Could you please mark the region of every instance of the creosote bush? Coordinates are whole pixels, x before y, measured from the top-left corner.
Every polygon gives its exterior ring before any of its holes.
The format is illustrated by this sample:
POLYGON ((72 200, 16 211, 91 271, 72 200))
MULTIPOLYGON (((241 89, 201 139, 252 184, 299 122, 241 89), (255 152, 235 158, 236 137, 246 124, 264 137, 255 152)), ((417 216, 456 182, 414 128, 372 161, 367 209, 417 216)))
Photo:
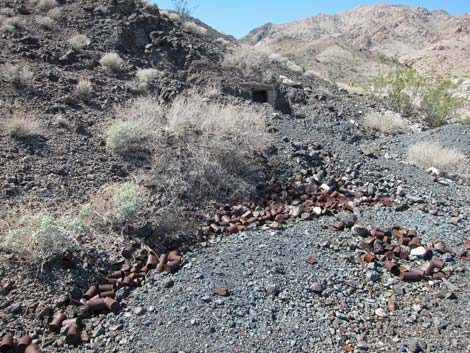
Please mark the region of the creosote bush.
POLYGON ((204 36, 207 32, 207 29, 193 22, 187 21, 189 22, 185 22, 183 26, 184 31, 200 36, 204 36))
POLYGON ((101 66, 106 70, 112 72, 120 72, 124 63, 124 60, 116 53, 107 53, 99 61, 101 66))
POLYGON ((406 131, 406 126, 404 120, 399 117, 393 112, 371 112, 366 115, 363 120, 364 124, 368 127, 372 129, 383 133, 392 135, 400 133, 406 131))
POLYGON ((464 101, 455 96, 456 89, 460 86, 460 82, 457 82, 448 77, 440 76, 429 77, 418 74, 416 70, 404 68, 397 64, 393 72, 386 76, 379 76, 372 81, 372 93, 384 95, 389 98, 389 108, 394 111, 407 115, 418 113, 422 114, 426 123, 433 128, 446 124, 448 120, 454 117, 459 108, 463 105, 464 101))
POLYGON ((33 78, 33 74, 28 67, 19 65, 5 64, 0 67, 0 72, 3 79, 17 87, 26 87, 30 85, 33 78))
POLYGON ((25 113, 21 112, 16 112, 9 117, 2 123, 2 127, 7 134, 13 138, 19 140, 25 140, 36 137, 42 135, 42 130, 39 123, 33 118, 25 113))
POLYGON ((461 151, 455 149, 444 147, 438 143, 427 141, 423 141, 412 145, 408 148, 407 157, 407 161, 421 168, 426 169, 433 167, 439 169, 442 173, 465 172, 462 168, 468 165, 469 162, 461 151))
POLYGON ((119 120, 113 123, 106 131, 106 147, 111 153, 123 156, 130 156, 142 151, 144 141, 146 136, 144 131, 136 122, 119 120))
POLYGON ((90 39, 85 35, 81 34, 77 34, 68 39, 68 43, 70 47, 76 50, 80 50, 84 48, 90 44, 90 39))

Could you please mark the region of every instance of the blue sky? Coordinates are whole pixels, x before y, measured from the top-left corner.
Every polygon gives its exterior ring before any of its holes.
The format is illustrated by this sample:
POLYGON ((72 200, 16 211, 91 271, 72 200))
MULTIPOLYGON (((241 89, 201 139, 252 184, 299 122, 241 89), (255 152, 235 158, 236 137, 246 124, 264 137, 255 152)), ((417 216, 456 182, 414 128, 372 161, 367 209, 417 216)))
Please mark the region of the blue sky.
MULTIPOLYGON (((368 5, 377 3, 402 4, 425 7, 430 10, 442 9, 454 15, 458 15, 470 12, 470 0, 450 0, 446 1, 428 0, 377 1, 361 0, 363 1, 343 0, 335 1, 303 0, 187 0, 194 8, 193 15, 218 30, 222 30, 237 37, 241 37, 245 35, 251 30, 268 22, 279 23, 284 23, 321 13, 332 14, 361 5, 368 5)), ((160 9, 173 9, 171 0, 155 0, 160 9)))

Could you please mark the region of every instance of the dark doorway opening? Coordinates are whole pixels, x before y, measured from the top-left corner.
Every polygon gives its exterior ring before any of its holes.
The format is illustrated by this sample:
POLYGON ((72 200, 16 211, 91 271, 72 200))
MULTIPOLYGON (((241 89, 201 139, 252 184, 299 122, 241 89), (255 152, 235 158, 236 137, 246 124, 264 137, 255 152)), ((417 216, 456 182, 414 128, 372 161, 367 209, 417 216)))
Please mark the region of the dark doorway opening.
POLYGON ((254 90, 252 96, 253 101, 259 103, 267 103, 268 101, 268 91, 264 90, 254 90))

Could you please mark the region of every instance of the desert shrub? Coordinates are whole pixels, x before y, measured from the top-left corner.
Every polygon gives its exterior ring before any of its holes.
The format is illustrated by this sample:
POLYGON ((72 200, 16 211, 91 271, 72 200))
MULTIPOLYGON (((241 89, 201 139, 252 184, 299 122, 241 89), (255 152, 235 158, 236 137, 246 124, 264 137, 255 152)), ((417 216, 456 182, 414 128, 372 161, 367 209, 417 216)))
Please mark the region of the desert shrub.
POLYGON ((204 36, 207 32, 207 29, 201 26, 200 26, 193 22, 187 21, 189 22, 185 22, 183 26, 183 30, 190 33, 200 36, 204 36))
POLYGON ((192 11, 188 3, 188 0, 172 0, 172 1, 175 11, 179 13, 180 14, 188 16, 190 15, 192 11))
POLYGON ((39 27, 44 28, 42 29, 50 30, 54 27, 55 23, 55 22, 52 18, 45 16, 36 16, 35 19, 35 21, 39 27))
POLYGON ((56 7, 56 8, 51 9, 47 12, 47 16, 55 20, 58 20, 62 15, 62 10, 60 8, 56 7))
POLYGON ((3 79, 17 87, 25 87, 31 84, 31 80, 33 79, 33 74, 28 67, 19 65, 5 64, 0 67, 0 72, 3 79))
POLYGON ((91 82, 91 81, 88 80, 83 78, 81 79, 80 79, 77 85, 76 89, 79 96, 84 99, 88 98, 91 94, 93 90, 93 86, 91 82))
POLYGON ((23 20, 19 17, 6 17, 5 19, 4 17, 0 23, 0 32, 13 32, 22 28, 24 28, 25 24, 23 20))
POLYGON ((99 60, 100 64, 105 70, 113 72, 117 72, 121 71, 124 61, 117 53, 107 53, 99 60))
POLYGON ((148 69, 139 69, 136 73, 136 77, 138 84, 139 88, 143 90, 146 90, 154 79, 158 76, 158 70, 150 68, 148 69))
POLYGON ((181 17, 177 13, 173 13, 173 12, 168 14, 169 19, 170 19, 175 22, 179 22, 181 21, 181 17))
POLYGON ((260 76, 266 66, 271 62, 269 49, 254 47, 243 44, 241 45, 236 45, 230 48, 225 54, 222 63, 223 66, 229 68, 235 68, 251 76, 260 76))
POLYGON ((304 69, 300 66, 295 63, 295 62, 288 60, 285 64, 285 65, 287 69, 296 73, 301 74, 304 72, 304 69))
POLYGON ((143 149, 142 144, 145 138, 145 132, 135 122, 118 120, 114 122, 106 131, 106 147, 111 153, 123 156, 131 155, 143 149))
POLYGON ((423 141, 414 144, 409 147, 407 153, 407 161, 421 168, 427 169, 431 167, 434 167, 438 169, 442 172, 447 173, 462 170, 462 167, 467 166, 468 162, 464 154, 460 151, 455 149, 444 147, 438 143, 427 141, 423 141))
POLYGON ((458 88, 459 84, 460 83, 452 81, 450 78, 438 77, 427 79, 423 84, 423 88, 420 94, 420 102, 419 106, 426 122, 431 127, 437 127, 446 124, 449 118, 454 117, 459 108, 463 106, 464 100, 459 98, 455 97, 453 92, 458 88))
POLYGON ((215 43, 219 44, 225 47, 230 45, 231 43, 231 42, 221 37, 215 39, 215 43))
POLYGON ((382 75, 372 80, 372 92, 375 94, 382 94, 389 98, 389 107, 391 110, 405 114, 421 113, 426 123, 431 127, 435 127, 443 125, 447 123, 448 119, 452 118, 463 104, 463 100, 455 97, 455 90, 459 87, 460 83, 454 81, 448 77, 442 76, 429 77, 418 74, 416 70, 412 69, 403 68, 397 64, 393 72, 386 76, 382 75))
POLYGON ((58 6, 58 4, 56 0, 31 0, 31 3, 38 9, 42 11, 48 11, 58 6))
POLYGON ((70 47, 76 50, 80 50, 84 48, 90 44, 90 39, 85 35, 81 34, 77 34, 68 39, 68 43, 70 47))
POLYGON ((33 264, 41 266, 56 259, 61 256, 67 251, 79 249, 76 239, 82 230, 83 224, 79 217, 64 216, 60 217, 44 212, 33 213, 28 212, 17 217, 13 217, 9 223, 1 243, 2 247, 11 251, 26 259, 30 260, 33 264))
POLYGON ((95 196, 92 201, 87 207, 96 218, 99 224, 105 226, 110 226, 114 228, 120 227, 127 223, 137 220, 140 211, 145 202, 145 193, 142 187, 132 182, 116 183, 104 186, 95 196))
POLYGON ((406 130, 406 126, 404 120, 399 117, 394 113, 390 112, 383 112, 385 113, 377 112, 371 112, 366 115, 363 120, 364 124, 368 127, 374 130, 387 134, 397 134, 402 132, 406 130))
POLYGON ((38 136, 42 135, 42 130, 40 124, 35 119, 23 112, 15 112, 2 123, 2 127, 7 134, 13 138, 19 140, 26 140, 38 136))

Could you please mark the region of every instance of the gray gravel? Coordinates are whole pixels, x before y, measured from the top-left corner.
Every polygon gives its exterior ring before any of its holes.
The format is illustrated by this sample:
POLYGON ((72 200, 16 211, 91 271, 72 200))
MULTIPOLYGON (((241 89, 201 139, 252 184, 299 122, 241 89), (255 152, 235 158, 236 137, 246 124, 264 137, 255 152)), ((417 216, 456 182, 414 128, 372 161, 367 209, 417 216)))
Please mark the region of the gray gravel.
MULTIPOLYGON (((109 316, 100 325, 120 329, 111 331, 107 329, 84 352, 284 352, 344 352, 342 346, 351 345, 358 352, 412 352, 421 347, 427 352, 468 352, 469 344, 470 292, 468 288, 469 266, 461 260, 449 255, 446 270, 452 274, 448 282, 433 281, 410 284, 400 283, 379 266, 362 264, 357 258, 358 250, 353 250, 360 240, 352 237, 349 231, 335 233, 328 229, 334 218, 323 218, 316 221, 298 223, 282 231, 260 231, 219 239, 187 257, 188 262, 181 271, 174 275, 152 275, 145 287, 134 292, 129 299, 129 306, 116 317, 109 316), (213 296, 212 287, 227 287, 230 293, 228 297, 213 296), (318 263, 310 266, 305 260, 310 256, 317 257, 318 263), (388 302, 394 299, 399 307, 391 313, 388 302)), ((368 224, 388 226, 397 222, 416 228, 424 239, 441 238, 454 248, 459 248, 461 236, 468 232, 468 221, 462 226, 435 225, 430 218, 415 211, 395 212, 391 209, 377 208, 365 211, 359 222, 368 224)))

